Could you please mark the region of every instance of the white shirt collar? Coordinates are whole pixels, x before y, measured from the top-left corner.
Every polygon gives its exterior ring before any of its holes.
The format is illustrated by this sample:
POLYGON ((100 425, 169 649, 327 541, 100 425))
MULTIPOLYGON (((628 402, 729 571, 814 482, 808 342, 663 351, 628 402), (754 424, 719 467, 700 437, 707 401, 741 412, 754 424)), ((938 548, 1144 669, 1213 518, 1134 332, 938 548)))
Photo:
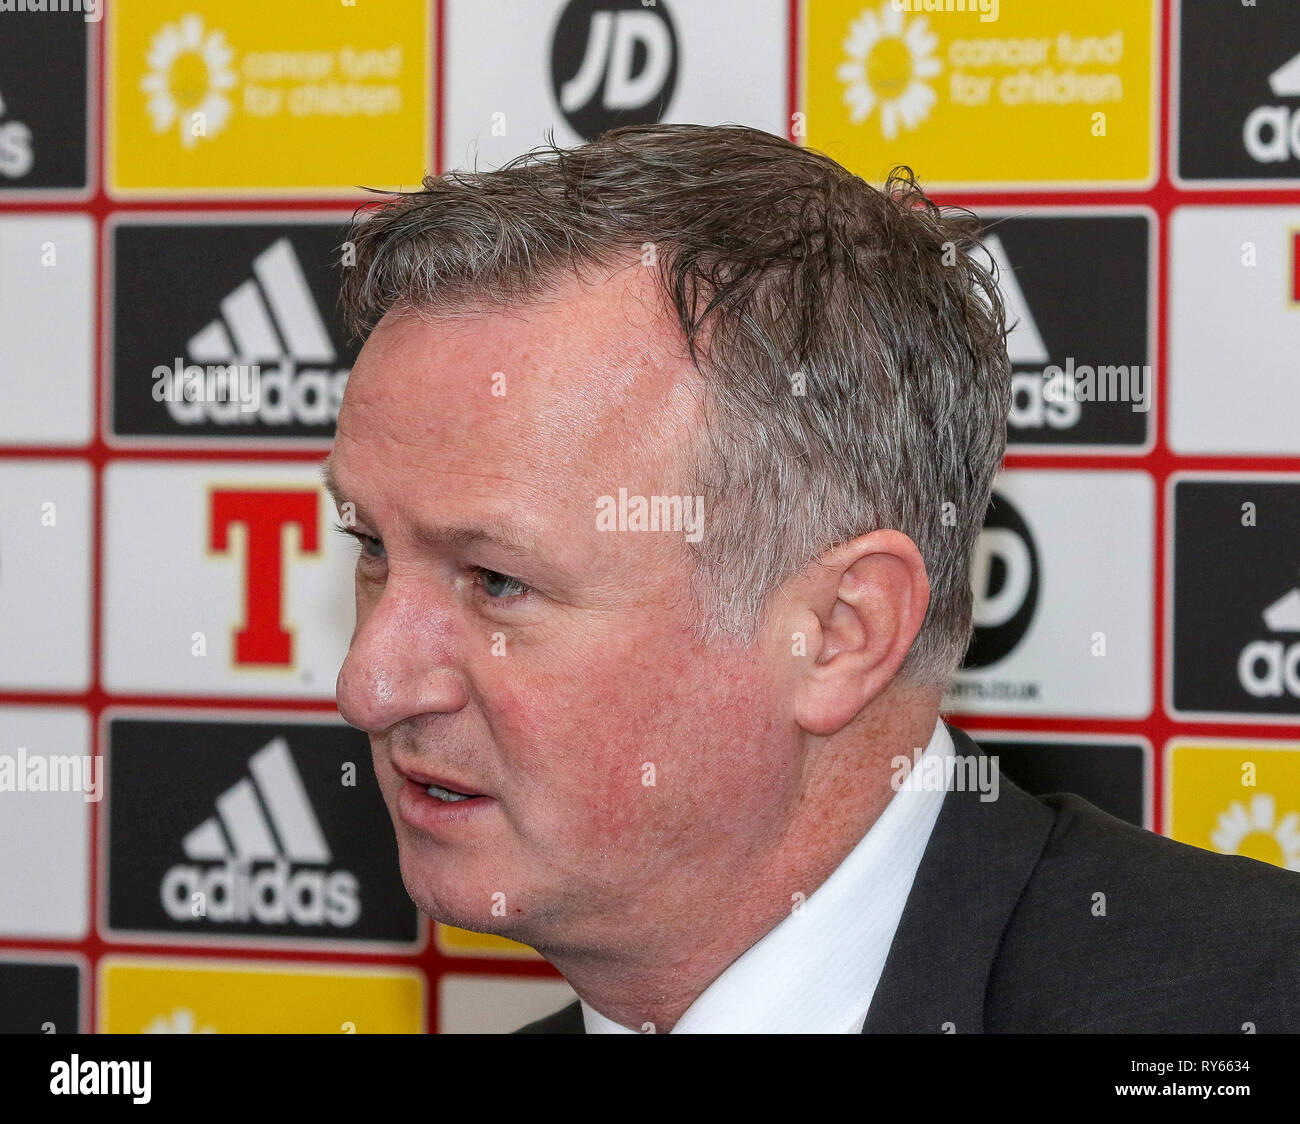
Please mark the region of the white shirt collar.
MULTIPOLYGON (((700 994, 674 1026, 672 1033, 860 1033, 917 872, 946 793, 944 787, 900 787, 866 834, 827 879, 801 905, 749 948, 700 994)), ((601 1015, 584 1001, 581 1005, 586 1033, 638 1033, 601 1015)), ((946 725, 939 719, 924 753, 925 759, 952 757, 956 752, 946 725)))

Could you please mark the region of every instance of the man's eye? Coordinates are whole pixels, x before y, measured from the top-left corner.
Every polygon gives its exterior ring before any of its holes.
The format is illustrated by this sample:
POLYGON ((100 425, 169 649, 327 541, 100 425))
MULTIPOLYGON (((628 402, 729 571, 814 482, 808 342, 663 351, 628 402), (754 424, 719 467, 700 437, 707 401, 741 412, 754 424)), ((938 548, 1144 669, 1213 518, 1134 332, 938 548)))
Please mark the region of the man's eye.
POLYGON ((382 540, 377 537, 366 535, 354 529, 338 523, 336 529, 352 538, 358 543, 361 553, 371 558, 380 559, 384 558, 384 549, 382 540))
POLYGON ((478 583, 491 600, 511 600, 529 592, 530 588, 519 580, 504 574, 482 568, 476 568, 478 583))

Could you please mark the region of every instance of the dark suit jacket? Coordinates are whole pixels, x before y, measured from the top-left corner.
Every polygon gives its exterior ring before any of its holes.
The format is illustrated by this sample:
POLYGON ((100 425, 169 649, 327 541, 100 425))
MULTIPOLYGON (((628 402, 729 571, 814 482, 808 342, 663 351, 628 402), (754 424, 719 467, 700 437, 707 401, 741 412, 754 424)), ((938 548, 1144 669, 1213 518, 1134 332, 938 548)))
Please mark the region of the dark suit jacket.
MULTIPOLYGON (((1072 795, 1030 796, 1002 775, 998 800, 981 803, 978 792, 947 792, 868 1012, 863 1032, 1194 1032, 1241 1033, 1251 1023, 1257 1032, 1300 1032, 1300 874, 1244 857, 1220 856, 1135 827, 1072 795), (1104 894, 1104 916, 1094 915, 1096 894, 1104 894)), ((580 1005, 575 1003, 515 1033, 583 1033, 580 1005)), ((968 734, 949 726, 958 754, 981 753, 968 734)))

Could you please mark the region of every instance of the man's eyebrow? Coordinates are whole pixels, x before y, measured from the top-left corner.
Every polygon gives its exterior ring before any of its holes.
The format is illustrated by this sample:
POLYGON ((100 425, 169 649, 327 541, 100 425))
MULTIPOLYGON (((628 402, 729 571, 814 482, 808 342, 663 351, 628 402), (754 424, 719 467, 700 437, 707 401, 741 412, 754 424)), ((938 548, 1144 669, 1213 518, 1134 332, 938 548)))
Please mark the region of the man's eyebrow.
POLYGON ((517 555, 532 557, 537 553, 536 542, 533 536, 509 522, 493 516, 485 518, 480 526, 472 524, 417 527, 414 535, 419 541, 435 547, 440 546, 461 550, 483 543, 493 544, 517 555))
MULTIPOLYGON (((477 524, 421 526, 415 529, 415 537, 427 546, 464 549, 484 542, 497 545, 517 555, 534 556, 537 552, 537 537, 526 528, 522 528, 507 519, 494 515, 487 515, 477 524)), ((322 483, 338 506, 345 502, 345 494, 328 458, 321 467, 322 483)))
POLYGON ((339 484, 330 460, 327 458, 322 464, 320 472, 323 486, 335 501, 336 505, 342 503, 342 489, 339 484))

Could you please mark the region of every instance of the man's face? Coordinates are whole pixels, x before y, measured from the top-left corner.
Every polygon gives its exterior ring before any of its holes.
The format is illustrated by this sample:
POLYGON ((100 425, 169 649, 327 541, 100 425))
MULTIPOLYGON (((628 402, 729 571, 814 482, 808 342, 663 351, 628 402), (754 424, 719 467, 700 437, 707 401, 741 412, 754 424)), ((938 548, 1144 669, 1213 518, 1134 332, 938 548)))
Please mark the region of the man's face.
POLYGON ((546 304, 447 319, 391 314, 371 333, 349 380, 330 464, 339 500, 354 503, 361 544, 356 579, 357 624, 337 686, 344 719, 370 733, 376 774, 396 829, 403 879, 420 909, 444 922, 554 948, 599 947, 673 911, 698 912, 713 894, 740 893, 758 863, 776 847, 798 801, 799 741, 788 703, 788 646, 694 643, 690 560, 681 531, 598 530, 597 496, 683 495, 699 412, 696 376, 658 311, 648 270, 634 268, 597 285, 571 284, 546 304), (426 792, 430 777, 482 798, 446 804, 426 792))

